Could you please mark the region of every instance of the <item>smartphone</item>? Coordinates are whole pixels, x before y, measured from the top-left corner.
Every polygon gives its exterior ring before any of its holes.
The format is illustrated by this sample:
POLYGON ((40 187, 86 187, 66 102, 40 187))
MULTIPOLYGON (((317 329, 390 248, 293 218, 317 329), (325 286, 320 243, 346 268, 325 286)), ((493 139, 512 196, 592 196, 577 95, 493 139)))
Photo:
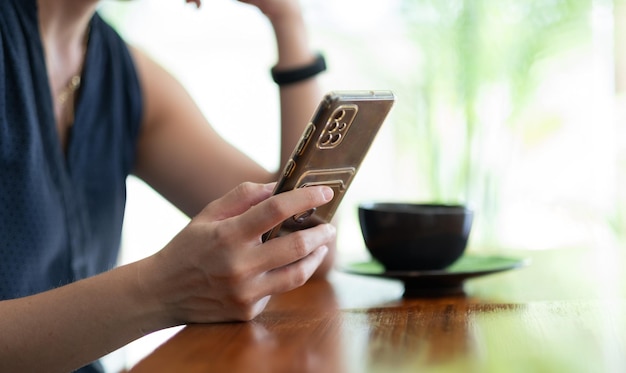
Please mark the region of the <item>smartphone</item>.
POLYGON ((293 231, 309 228, 319 224, 330 222, 348 189, 369 149, 395 101, 393 91, 380 91, 334 91, 327 93, 321 101, 284 167, 274 190, 274 194, 309 186, 324 185, 331 187, 334 191, 334 198, 325 205, 292 216, 263 235, 263 242, 293 231))

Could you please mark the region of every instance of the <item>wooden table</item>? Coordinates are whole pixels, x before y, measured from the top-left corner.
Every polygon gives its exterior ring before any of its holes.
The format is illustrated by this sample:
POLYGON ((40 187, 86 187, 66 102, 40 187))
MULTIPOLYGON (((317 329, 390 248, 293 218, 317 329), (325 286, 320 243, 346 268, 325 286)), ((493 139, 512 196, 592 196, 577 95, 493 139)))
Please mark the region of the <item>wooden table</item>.
POLYGON ((272 372, 529 372, 626 372, 626 260, 622 249, 599 248, 583 250, 574 249, 534 252, 516 251, 503 254, 532 258, 528 267, 469 280, 465 284, 465 295, 428 298, 403 298, 403 285, 397 281, 359 276, 336 272, 326 281, 312 282, 292 292, 273 298, 267 309, 252 322, 187 326, 130 370, 131 373, 153 372, 272 372))

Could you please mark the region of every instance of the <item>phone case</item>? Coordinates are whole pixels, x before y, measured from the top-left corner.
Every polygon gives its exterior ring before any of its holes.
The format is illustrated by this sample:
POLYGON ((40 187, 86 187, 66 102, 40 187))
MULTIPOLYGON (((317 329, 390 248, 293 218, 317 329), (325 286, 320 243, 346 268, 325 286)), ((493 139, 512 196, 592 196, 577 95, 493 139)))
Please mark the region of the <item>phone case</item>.
POLYGON ((395 95, 390 91, 334 91, 326 94, 303 133, 284 168, 275 188, 274 194, 280 193, 298 188, 317 185, 326 185, 334 189, 334 198, 323 206, 293 216, 264 234, 263 239, 265 241, 292 231, 308 228, 321 223, 330 222, 356 174, 374 139, 395 101, 395 95))

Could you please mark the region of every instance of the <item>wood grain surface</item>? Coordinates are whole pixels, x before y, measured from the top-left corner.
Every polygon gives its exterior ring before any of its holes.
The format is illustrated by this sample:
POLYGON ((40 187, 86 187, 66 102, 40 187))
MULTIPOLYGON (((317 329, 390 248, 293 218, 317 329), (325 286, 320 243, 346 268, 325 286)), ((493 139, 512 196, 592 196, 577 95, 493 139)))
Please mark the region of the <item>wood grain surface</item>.
POLYGON ((466 281, 464 295, 426 298, 403 298, 403 285, 397 281, 336 273, 327 281, 312 282, 294 291, 274 297, 265 312, 251 322, 187 326, 130 370, 134 373, 151 372, 389 372, 626 372, 626 271, 622 250, 567 249, 537 252, 513 252, 512 255, 530 257, 533 263, 528 267, 466 281))

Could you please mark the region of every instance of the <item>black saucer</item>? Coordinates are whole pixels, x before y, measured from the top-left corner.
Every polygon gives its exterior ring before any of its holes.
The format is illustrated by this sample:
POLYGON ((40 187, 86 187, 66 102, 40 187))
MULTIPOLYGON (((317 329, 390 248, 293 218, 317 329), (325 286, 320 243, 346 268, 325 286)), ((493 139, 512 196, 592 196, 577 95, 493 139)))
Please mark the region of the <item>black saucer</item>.
POLYGON ((421 297, 455 295, 464 294, 464 281, 468 279, 522 267, 529 264, 529 260, 525 259, 497 256, 468 255, 464 256, 446 269, 422 271, 388 271, 377 261, 360 262, 348 264, 340 267, 341 271, 352 274, 401 280, 405 286, 404 297, 421 297))

